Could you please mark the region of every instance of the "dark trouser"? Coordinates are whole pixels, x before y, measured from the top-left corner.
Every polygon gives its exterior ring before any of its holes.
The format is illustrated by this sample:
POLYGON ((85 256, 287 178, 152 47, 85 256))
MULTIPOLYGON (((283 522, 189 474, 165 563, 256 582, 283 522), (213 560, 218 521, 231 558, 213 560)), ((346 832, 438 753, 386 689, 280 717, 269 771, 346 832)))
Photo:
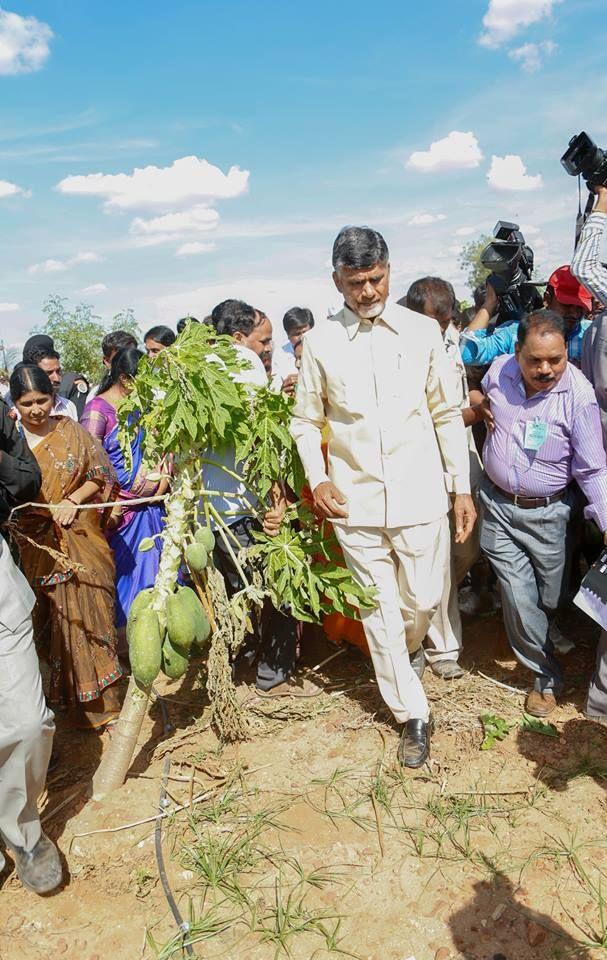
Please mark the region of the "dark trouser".
POLYGON ((499 492, 486 477, 481 488, 482 517, 481 528, 481 546, 489 558, 500 583, 504 620, 509 642, 517 659, 535 674, 535 690, 559 693, 563 685, 562 671, 549 636, 550 621, 559 605, 565 569, 565 548, 570 507, 566 500, 533 509, 524 509, 513 504, 499 492))
MULTIPOLYGON (((295 671, 297 642, 297 621, 289 614, 284 614, 276 610, 267 598, 258 622, 254 624, 254 634, 246 637, 237 659, 250 665, 257 659, 257 676, 256 685, 259 689, 268 690, 290 678, 295 671)), ((227 592, 229 597, 243 589, 244 585, 221 535, 217 533, 214 554, 215 565, 224 577, 227 592)), ((252 531, 260 529, 259 525, 253 518, 245 517, 230 525, 230 530, 244 549, 255 543, 252 531)), ((237 554, 237 547, 227 533, 232 548, 237 554)))
POLYGON ((603 718, 607 718, 607 631, 602 630, 597 649, 595 670, 589 688, 585 711, 589 716, 597 716, 603 718))

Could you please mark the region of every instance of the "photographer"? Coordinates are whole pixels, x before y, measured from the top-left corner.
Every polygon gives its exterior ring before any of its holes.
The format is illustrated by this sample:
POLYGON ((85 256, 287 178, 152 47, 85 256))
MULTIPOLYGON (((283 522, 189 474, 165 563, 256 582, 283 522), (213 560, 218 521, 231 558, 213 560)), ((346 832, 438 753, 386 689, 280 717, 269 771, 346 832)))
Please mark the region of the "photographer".
POLYGON ((572 273, 601 304, 601 311, 596 315, 584 340, 582 358, 582 371, 594 387, 601 415, 604 442, 607 442, 607 354, 604 347, 604 342, 607 337, 607 269, 600 261, 601 246, 607 221, 607 187, 599 186, 595 188, 597 199, 594 210, 587 220, 582 232, 571 266, 572 273))
MULTIPOLYGON (((34 642, 31 615, 35 600, 34 595, 24 576, 15 565, 6 542, 0 533, 0 837, 12 851, 18 876, 25 887, 39 894, 49 893, 61 883, 62 867, 56 847, 42 832, 36 801, 44 788, 54 732, 53 714, 46 706, 34 642)), ((17 502, 36 498, 40 486, 40 472, 35 459, 10 417, 5 403, 0 400, 0 520, 4 522, 17 502)), ((0 851, 0 871, 4 865, 4 857, 0 851)))
MULTIPOLYGON (((559 314, 565 322, 568 360, 577 367, 581 366, 583 337, 591 322, 587 318, 592 306, 590 294, 576 279, 568 266, 561 266, 550 276, 543 300, 545 307, 559 314)), ((493 334, 488 334, 487 328, 492 317, 498 309, 499 299, 491 284, 487 282, 487 290, 484 302, 470 325, 462 335, 460 345, 463 360, 466 365, 490 365, 498 356, 515 353, 519 321, 498 326, 493 334)))

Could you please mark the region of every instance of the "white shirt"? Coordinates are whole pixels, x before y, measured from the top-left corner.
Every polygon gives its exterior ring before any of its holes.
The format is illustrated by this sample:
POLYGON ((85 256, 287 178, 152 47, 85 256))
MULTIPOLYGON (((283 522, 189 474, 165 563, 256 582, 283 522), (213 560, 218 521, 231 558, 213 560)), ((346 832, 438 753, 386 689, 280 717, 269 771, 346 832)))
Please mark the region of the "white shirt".
MULTIPOLYGON (((218 496, 207 498, 218 512, 246 510, 257 502, 243 482, 235 479, 218 466, 203 464, 202 469, 203 481, 206 489, 219 492, 218 496)), ((235 377, 235 381, 257 387, 268 387, 268 379, 263 363, 255 352, 240 344, 233 343, 240 359, 250 363, 250 368, 243 371, 235 377)), ((206 458, 214 461, 232 471, 238 473, 238 466, 235 461, 235 452, 232 447, 219 452, 210 451, 205 454, 206 458)), ((228 524, 238 521, 239 517, 225 518, 228 524)), ((216 525, 213 521, 211 525, 214 530, 216 525)))
MULTIPOLYGON (((454 324, 450 322, 443 335, 443 341, 454 379, 454 386, 457 402, 460 410, 470 407, 470 398, 465 365, 463 361, 459 345, 460 335, 454 324)), ((475 490, 480 482, 482 471, 482 466, 473 435, 472 426, 468 426, 466 430, 467 441, 469 453, 471 486, 475 490)), ((449 492, 454 492, 450 475, 445 472, 445 481, 449 492)))
POLYGON ((312 329, 305 337, 294 412, 291 427, 311 488, 330 478, 348 500, 349 519, 340 522, 348 526, 397 527, 433 522, 446 514, 449 507, 442 463, 457 493, 470 493, 469 460, 465 431, 438 322, 395 304, 389 304, 374 322, 362 320, 346 307, 319 329, 312 329), (325 467, 321 449, 321 432, 326 425, 329 429, 328 474, 325 467))
POLYGON ((275 351, 272 358, 272 389, 276 392, 280 392, 284 380, 289 376, 297 373, 296 360, 293 345, 289 341, 275 351))

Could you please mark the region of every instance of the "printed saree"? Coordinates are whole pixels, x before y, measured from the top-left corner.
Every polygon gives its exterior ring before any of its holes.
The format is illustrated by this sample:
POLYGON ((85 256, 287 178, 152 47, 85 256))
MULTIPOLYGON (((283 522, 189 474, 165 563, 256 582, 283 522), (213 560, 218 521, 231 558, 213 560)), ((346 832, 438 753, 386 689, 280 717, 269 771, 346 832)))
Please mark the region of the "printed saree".
MULTIPOLYGON (((50 666, 50 703, 67 709, 73 724, 86 728, 103 726, 117 716, 121 708, 116 682, 123 674, 117 657, 117 639, 114 624, 115 587, 113 558, 102 529, 103 513, 94 509, 80 510, 70 528, 59 526, 48 509, 29 507, 17 513, 15 533, 25 574, 36 594, 37 602, 34 612, 35 637, 42 652, 47 654, 50 666)), ((67 417, 52 418, 57 425, 33 450, 42 474, 42 486, 37 498, 38 503, 57 504, 91 479, 99 483, 99 502, 112 500, 116 481, 104 451, 82 427, 67 417)))
POLYGON ((120 488, 119 499, 125 503, 118 527, 107 535, 114 557, 116 572, 116 624, 118 628, 125 626, 131 604, 140 590, 153 586, 158 570, 162 542, 156 538, 153 549, 145 552, 139 552, 139 545, 144 538, 153 537, 163 530, 164 508, 161 503, 143 504, 129 508, 129 500, 155 496, 161 481, 160 468, 155 474, 146 474, 143 468, 143 431, 139 430, 131 444, 132 464, 128 467, 118 441, 118 428, 115 408, 100 395, 90 401, 85 408, 81 423, 92 435, 101 441, 117 477, 120 488))

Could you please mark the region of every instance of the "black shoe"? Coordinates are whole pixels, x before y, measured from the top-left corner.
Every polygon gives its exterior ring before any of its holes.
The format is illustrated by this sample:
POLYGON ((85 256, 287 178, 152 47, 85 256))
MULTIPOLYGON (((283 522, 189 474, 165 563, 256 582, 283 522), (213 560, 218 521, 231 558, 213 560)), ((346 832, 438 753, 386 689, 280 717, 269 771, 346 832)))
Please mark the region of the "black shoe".
POLYGON ((402 766, 416 769, 421 767, 429 759, 430 751, 431 719, 427 722, 420 719, 410 719, 404 724, 398 749, 398 760, 402 766))
POLYGON ((27 889, 39 894, 49 893, 61 884, 63 876, 63 869, 57 848, 54 844, 43 832, 39 840, 32 850, 28 852, 22 848, 11 847, 11 852, 14 858, 17 874, 22 883, 27 889))
POLYGON ((420 680, 422 679, 425 671, 426 661, 425 654, 422 646, 420 646, 416 652, 409 654, 411 665, 415 673, 420 680))

